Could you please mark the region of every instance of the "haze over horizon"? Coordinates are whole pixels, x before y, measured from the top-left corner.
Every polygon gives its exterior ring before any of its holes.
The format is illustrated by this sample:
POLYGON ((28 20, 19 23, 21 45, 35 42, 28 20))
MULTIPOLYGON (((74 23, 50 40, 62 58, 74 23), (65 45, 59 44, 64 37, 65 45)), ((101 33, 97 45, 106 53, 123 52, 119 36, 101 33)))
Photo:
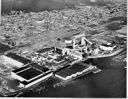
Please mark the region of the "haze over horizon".
POLYGON ((76 1, 72 0, 2 0, 2 12, 6 11, 17 10, 21 10, 36 11, 47 10, 51 10, 65 8, 73 8, 74 6, 74 5, 82 3, 85 4, 104 5, 108 3, 119 2, 126 2, 126 0, 74 0, 76 1))

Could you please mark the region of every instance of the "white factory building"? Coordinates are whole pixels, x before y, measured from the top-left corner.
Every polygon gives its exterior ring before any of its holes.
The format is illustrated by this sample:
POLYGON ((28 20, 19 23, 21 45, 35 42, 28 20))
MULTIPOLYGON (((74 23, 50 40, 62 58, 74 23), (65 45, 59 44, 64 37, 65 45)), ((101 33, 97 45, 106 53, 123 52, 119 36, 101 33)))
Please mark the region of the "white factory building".
POLYGON ((79 59, 80 60, 84 59, 83 58, 83 54, 84 52, 88 53, 87 49, 89 44, 90 45, 93 43, 91 42, 87 39, 86 38, 84 33, 78 33, 73 35, 68 37, 64 37, 64 38, 60 40, 60 43, 58 43, 58 48, 62 50, 62 54, 64 55, 67 54, 79 59))
POLYGON ((11 76, 16 79, 19 80, 20 84, 20 86, 24 87, 25 88, 31 87, 32 86, 48 78, 54 74, 48 69, 49 68, 43 67, 35 63, 30 64, 26 65, 28 66, 22 67, 11 72, 11 76))

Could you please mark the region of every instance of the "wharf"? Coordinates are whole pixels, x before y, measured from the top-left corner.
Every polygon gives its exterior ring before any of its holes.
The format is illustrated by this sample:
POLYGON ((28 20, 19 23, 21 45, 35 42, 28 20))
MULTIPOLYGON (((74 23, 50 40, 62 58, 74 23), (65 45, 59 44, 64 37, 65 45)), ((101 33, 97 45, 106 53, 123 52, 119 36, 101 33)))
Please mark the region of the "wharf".
POLYGON ((94 66, 82 63, 78 63, 76 64, 67 66, 67 68, 65 68, 55 73, 55 76, 65 81, 69 80, 73 78, 75 78, 80 75, 81 77, 81 75, 86 73, 87 74, 91 72, 92 72, 97 69, 96 66, 94 66))
POLYGON ((85 72, 84 72, 81 74, 71 78, 67 80, 61 80, 61 82, 57 83, 54 85, 55 87, 64 86, 70 83, 74 80, 81 77, 89 74, 92 73, 97 74, 95 73, 101 72, 101 69, 95 68, 92 69, 94 70, 89 70, 85 72))

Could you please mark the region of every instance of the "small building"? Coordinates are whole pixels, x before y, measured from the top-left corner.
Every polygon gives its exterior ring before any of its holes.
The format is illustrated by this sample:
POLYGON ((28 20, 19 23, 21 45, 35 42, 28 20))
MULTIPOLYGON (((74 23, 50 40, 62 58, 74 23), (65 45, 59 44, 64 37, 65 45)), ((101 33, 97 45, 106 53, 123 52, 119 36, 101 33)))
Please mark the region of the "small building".
POLYGON ((35 84, 40 82, 41 81, 42 81, 51 76, 52 76, 52 74, 51 70, 50 70, 47 68, 39 65, 35 63, 31 63, 33 64, 30 64, 24 67, 22 67, 18 69, 11 72, 11 76, 16 79, 19 80, 20 84, 21 85, 25 88, 27 88, 35 84))
POLYGON ((9 64, 15 66, 19 68, 29 63, 31 63, 31 61, 30 60, 20 56, 15 53, 10 52, 7 54, 2 56, 3 59, 6 64, 9 64))

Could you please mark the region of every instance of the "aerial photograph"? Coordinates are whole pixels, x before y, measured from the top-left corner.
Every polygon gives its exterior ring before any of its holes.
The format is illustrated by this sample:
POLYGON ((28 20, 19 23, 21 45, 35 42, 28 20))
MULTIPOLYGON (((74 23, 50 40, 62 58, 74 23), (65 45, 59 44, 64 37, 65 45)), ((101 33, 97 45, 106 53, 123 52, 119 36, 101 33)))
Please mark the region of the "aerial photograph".
POLYGON ((0 97, 4 97, 41 98, 126 98, 127 96, 126 92, 127 72, 127 0, 0 0, 1 4, 0 33, 0 97))

